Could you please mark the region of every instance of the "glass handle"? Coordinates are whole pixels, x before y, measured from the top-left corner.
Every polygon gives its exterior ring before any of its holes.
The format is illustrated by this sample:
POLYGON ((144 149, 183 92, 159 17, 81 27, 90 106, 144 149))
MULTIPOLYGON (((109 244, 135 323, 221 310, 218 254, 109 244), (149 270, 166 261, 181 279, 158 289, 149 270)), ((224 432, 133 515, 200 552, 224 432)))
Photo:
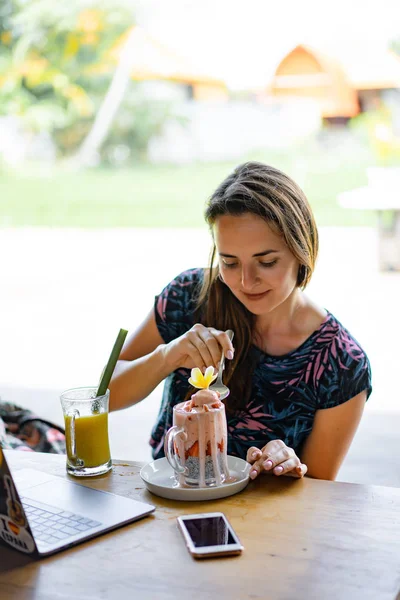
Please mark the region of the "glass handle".
POLYGON ((180 435, 186 439, 187 439, 187 435, 183 428, 179 428, 176 426, 172 426, 167 432, 164 443, 164 449, 165 455, 169 463, 174 470, 178 473, 186 473, 186 468, 181 465, 178 459, 174 449, 175 445, 175 438, 180 435))
POLYGON ((84 461, 78 458, 76 452, 76 446, 75 423, 75 419, 80 416, 80 412, 76 409, 68 413, 69 418, 70 417, 68 425, 67 425, 70 442, 70 460, 78 467, 84 467, 84 461))

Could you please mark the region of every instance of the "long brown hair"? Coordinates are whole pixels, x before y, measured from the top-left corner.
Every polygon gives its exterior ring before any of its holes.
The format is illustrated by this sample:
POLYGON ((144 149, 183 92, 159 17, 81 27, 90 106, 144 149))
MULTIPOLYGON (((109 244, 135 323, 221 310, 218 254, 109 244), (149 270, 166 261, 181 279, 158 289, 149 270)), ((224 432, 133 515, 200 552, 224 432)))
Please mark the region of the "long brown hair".
MULTIPOLYGON (((314 269, 318 251, 318 232, 312 211, 304 193, 292 179, 277 169, 259 162, 247 162, 237 167, 219 186, 208 201, 205 213, 205 218, 211 229, 218 217, 225 215, 239 215, 250 213, 260 217, 266 221, 273 231, 282 236, 286 244, 299 263, 297 286, 304 289, 309 282, 314 269)), ((226 361, 225 382, 230 385, 231 393, 226 404, 228 410, 234 411, 246 406, 251 390, 251 379, 255 364, 255 356, 251 349, 254 335, 255 317, 232 293, 219 276, 219 266, 215 263, 216 247, 214 242, 211 253, 209 265, 198 293, 197 306, 198 319, 206 326, 222 330, 231 329, 235 332, 234 345, 236 350, 233 361, 226 361)))

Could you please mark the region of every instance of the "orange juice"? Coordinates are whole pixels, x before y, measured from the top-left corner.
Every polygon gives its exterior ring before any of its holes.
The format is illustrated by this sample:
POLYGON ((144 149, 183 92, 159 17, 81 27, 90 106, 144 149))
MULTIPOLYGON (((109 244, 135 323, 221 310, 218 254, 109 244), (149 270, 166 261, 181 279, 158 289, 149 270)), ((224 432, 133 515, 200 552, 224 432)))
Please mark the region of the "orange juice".
MULTIPOLYGON (((100 413, 87 416, 76 417, 75 419, 76 457, 84 461, 84 467, 94 467, 102 465, 106 463, 110 460, 110 451, 108 437, 108 413, 100 413)), ((70 432, 71 416, 67 415, 65 417, 66 443, 67 453, 69 457, 72 455, 70 432)))

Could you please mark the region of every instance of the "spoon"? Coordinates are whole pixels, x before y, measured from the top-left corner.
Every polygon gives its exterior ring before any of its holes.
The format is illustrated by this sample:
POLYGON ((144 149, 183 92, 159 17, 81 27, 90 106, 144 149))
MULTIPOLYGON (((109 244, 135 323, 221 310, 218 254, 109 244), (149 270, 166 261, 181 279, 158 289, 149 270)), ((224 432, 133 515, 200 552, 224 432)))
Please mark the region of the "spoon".
MULTIPOLYGON (((222 379, 222 375, 224 370, 225 360, 224 350, 222 350, 222 354, 217 377, 215 383, 208 388, 212 391, 220 393, 220 400, 225 399, 229 395, 230 391, 228 387, 224 385, 222 379)), ((230 340, 232 341, 235 333, 231 330, 227 330, 226 332, 230 340)))

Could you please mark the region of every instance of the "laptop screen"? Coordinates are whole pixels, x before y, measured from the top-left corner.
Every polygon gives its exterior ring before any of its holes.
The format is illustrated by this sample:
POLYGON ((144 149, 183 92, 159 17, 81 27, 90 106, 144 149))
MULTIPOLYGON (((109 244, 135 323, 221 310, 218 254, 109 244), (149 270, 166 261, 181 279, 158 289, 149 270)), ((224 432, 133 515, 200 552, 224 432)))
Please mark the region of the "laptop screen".
POLYGON ((37 554, 37 548, 30 529, 23 507, 16 489, 3 451, 0 446, 0 541, 17 550, 26 554, 37 554))

